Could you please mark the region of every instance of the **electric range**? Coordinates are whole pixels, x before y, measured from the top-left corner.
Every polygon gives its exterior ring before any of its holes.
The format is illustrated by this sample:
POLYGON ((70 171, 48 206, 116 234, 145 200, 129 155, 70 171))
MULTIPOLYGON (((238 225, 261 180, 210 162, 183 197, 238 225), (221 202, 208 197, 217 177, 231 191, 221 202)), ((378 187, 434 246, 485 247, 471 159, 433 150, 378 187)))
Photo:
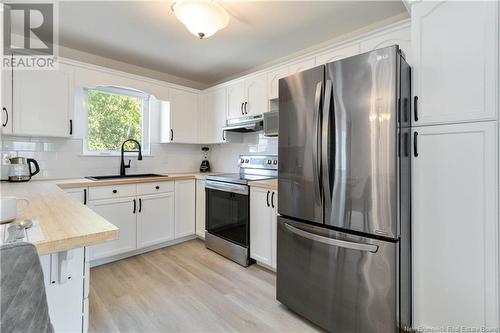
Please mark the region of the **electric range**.
POLYGON ((208 176, 205 184, 206 196, 206 225, 207 229, 205 240, 206 247, 244 266, 250 265, 254 261, 249 258, 249 224, 250 220, 249 211, 249 189, 248 182, 277 178, 278 159, 276 155, 242 155, 239 159, 240 172, 232 174, 221 174, 208 176))

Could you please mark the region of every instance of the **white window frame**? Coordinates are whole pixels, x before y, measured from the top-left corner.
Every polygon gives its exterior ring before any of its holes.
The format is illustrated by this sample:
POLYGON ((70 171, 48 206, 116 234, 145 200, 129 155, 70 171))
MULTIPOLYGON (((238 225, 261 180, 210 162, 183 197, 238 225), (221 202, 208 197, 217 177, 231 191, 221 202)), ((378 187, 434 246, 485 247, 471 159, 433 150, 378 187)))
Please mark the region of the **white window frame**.
MULTIPOLYGON (((96 87, 89 87, 83 88, 84 100, 84 130, 83 151, 83 155, 100 156, 120 156, 121 154, 120 150, 101 150, 103 151, 88 150, 88 91, 91 90, 137 98, 143 99, 142 108, 142 135, 141 150, 143 156, 150 156, 151 154, 150 122, 151 114, 151 100, 150 95, 141 91, 131 88, 111 86, 98 86, 96 87)), ((135 153, 125 153, 126 156, 131 155, 135 155, 135 153)))

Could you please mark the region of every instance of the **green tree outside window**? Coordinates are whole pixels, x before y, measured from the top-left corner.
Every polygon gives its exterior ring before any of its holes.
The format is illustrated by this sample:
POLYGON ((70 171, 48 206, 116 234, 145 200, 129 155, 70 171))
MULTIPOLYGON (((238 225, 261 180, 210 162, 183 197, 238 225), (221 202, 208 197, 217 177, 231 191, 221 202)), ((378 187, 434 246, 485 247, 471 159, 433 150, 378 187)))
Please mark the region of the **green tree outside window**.
MULTIPOLYGON (((88 113, 88 139, 87 143, 89 151, 108 151, 119 150, 123 142, 128 139, 134 139, 142 143, 142 113, 144 100, 139 97, 115 94, 98 90, 87 89, 88 113)), ((131 146, 130 148, 136 148, 131 146)))

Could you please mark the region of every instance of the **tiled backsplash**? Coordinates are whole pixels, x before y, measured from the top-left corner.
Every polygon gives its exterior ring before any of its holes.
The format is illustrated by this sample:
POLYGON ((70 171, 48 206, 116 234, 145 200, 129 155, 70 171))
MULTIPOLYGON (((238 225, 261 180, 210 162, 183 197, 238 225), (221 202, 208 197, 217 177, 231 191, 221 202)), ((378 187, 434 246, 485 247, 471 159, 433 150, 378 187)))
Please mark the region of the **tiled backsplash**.
MULTIPOLYGON (((82 139, 33 138, 24 137, 4 136, 2 141, 2 159, 6 153, 15 156, 22 156, 36 159, 40 166, 41 172, 33 178, 36 179, 71 178, 98 175, 111 175, 119 173, 120 156, 82 156, 82 139)), ((126 173, 173 173, 198 171, 202 156, 201 145, 167 144, 151 143, 151 156, 144 156, 143 161, 138 161, 136 156, 125 157, 131 160, 131 167, 126 173)), ((2 165, 1 172, 3 180, 7 178, 9 169, 8 165, 2 165)))
MULTIPOLYGON (((21 156, 36 159, 40 166, 41 171, 33 179, 76 178, 87 176, 107 175, 118 174, 120 162, 120 156, 82 156, 82 139, 37 138, 8 136, 3 136, 1 145, 2 159, 7 154, 14 156, 21 156)), ((126 157, 131 161, 131 168, 126 173, 170 173, 197 172, 203 156, 201 149, 202 145, 151 143, 151 156, 144 156, 143 161, 138 161, 136 156, 126 157)), ((238 155, 243 154, 277 154, 278 147, 276 138, 267 138, 261 133, 227 133, 228 143, 210 146, 209 157, 212 171, 221 172, 238 172, 238 155)), ((8 165, 1 164, 1 179, 7 179, 9 170, 8 165)))
POLYGON ((216 145, 211 146, 209 157, 212 170, 219 172, 238 172, 238 156, 242 154, 259 155, 278 155, 278 138, 272 137, 265 137, 262 132, 257 132, 255 133, 226 133, 226 137, 229 143, 216 145))

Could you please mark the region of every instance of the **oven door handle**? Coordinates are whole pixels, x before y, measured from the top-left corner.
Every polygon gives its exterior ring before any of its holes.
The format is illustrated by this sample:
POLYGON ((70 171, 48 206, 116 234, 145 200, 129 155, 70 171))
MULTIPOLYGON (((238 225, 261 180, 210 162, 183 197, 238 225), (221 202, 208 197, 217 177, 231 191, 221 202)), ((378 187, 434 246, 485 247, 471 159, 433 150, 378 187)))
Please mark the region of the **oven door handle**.
POLYGON ((246 195, 248 195, 249 190, 247 185, 236 184, 220 182, 216 181, 206 181, 205 188, 208 189, 221 191, 246 195))

